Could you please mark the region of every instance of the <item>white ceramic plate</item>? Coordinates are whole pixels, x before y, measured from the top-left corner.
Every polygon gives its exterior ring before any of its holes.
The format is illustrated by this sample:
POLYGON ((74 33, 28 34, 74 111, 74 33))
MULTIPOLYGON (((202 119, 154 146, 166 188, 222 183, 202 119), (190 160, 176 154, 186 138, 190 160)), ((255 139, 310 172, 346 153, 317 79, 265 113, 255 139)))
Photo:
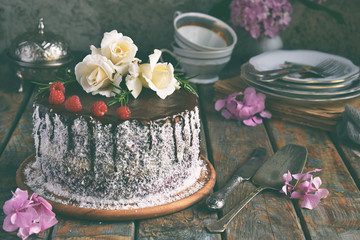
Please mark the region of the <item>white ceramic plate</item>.
POLYGON ((247 74, 247 70, 248 64, 244 64, 242 67, 241 75, 245 80, 248 84, 265 93, 271 96, 284 99, 297 101, 304 102, 329 102, 341 100, 350 99, 356 97, 360 95, 360 81, 359 76, 353 79, 352 84, 346 87, 333 89, 334 88, 326 89, 307 89, 293 88, 283 85, 276 83, 268 83, 259 81, 253 78, 251 75, 247 74))
POLYGON ((335 77, 317 78, 300 78, 296 76, 289 76, 281 78, 285 80, 302 83, 331 83, 335 80, 341 80, 351 76, 355 74, 359 71, 359 67, 355 65, 349 60, 343 57, 326 53, 321 52, 312 50, 275 50, 266 52, 251 58, 248 62, 258 71, 263 71, 276 69, 280 69, 282 65, 286 62, 292 62, 300 64, 315 66, 326 59, 332 59, 345 66, 344 70, 339 75, 335 77))
POLYGON ((360 74, 358 73, 342 82, 330 84, 316 84, 298 83, 290 82, 280 79, 275 80, 277 81, 269 82, 263 82, 253 75, 251 73, 252 66, 247 63, 243 64, 241 73, 243 77, 250 81, 255 83, 258 85, 269 88, 274 90, 278 89, 284 91, 295 92, 299 94, 312 95, 338 95, 347 93, 359 90, 356 88, 360 88, 358 83, 360 74))

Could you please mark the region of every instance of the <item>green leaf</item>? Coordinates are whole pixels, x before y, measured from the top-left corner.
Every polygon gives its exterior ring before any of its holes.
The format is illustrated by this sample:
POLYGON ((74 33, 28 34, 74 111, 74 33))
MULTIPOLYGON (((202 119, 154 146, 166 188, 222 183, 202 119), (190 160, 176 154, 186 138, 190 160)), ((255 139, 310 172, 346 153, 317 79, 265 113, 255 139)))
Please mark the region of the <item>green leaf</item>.
POLYGON ((107 103, 108 106, 111 106, 117 103, 120 103, 122 107, 123 106, 126 106, 129 100, 129 97, 131 93, 132 92, 125 87, 127 86, 123 87, 119 86, 112 83, 110 83, 112 86, 119 90, 120 90, 120 92, 112 91, 115 95, 112 100, 107 103))
POLYGON ((55 77, 55 81, 51 81, 47 83, 32 81, 32 83, 39 86, 38 91, 36 94, 36 98, 37 97, 41 95, 47 94, 49 93, 49 89, 52 83, 57 82, 62 82, 65 88, 65 86, 66 86, 77 82, 75 78, 75 75, 68 69, 70 68, 60 68, 57 74, 58 76, 55 77))
POLYGON ((188 80, 192 78, 196 77, 196 76, 185 78, 182 76, 185 74, 181 73, 178 73, 174 74, 174 75, 176 79, 179 83, 181 87, 185 89, 185 90, 190 92, 194 94, 198 99, 199 97, 195 89, 193 88, 188 80))

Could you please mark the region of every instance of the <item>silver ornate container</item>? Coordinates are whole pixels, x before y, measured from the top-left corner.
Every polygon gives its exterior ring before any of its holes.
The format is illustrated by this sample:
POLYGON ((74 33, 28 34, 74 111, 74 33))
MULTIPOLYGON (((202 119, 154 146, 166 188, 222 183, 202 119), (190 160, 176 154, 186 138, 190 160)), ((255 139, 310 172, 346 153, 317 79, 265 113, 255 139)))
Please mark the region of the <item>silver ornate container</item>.
POLYGON ((43 18, 40 18, 37 31, 33 31, 27 32, 17 37, 13 42, 7 53, 8 58, 10 59, 14 68, 16 75, 21 79, 42 82, 46 82, 53 81, 58 70, 61 67, 69 65, 73 59, 73 57, 66 42, 59 36, 48 31, 44 32, 44 23, 43 18))

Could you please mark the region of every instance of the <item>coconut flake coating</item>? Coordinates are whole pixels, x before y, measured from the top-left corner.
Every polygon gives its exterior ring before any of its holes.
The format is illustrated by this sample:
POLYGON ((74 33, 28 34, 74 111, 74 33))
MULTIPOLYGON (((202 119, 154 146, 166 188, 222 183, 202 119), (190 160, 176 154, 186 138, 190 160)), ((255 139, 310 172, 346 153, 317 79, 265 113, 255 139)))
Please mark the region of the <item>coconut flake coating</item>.
POLYGON ((36 153, 36 161, 39 165, 48 183, 59 184, 75 195, 80 196, 90 196, 113 200, 120 199, 126 199, 129 203, 133 199, 161 194, 168 195, 177 191, 182 191, 196 182, 200 175, 203 168, 202 163, 199 158, 200 150, 200 143, 199 139, 200 127, 199 111, 197 105, 191 109, 186 109, 170 116, 148 121, 133 119, 125 121, 103 121, 80 114, 68 115, 39 102, 34 102, 34 112, 33 116, 36 153))

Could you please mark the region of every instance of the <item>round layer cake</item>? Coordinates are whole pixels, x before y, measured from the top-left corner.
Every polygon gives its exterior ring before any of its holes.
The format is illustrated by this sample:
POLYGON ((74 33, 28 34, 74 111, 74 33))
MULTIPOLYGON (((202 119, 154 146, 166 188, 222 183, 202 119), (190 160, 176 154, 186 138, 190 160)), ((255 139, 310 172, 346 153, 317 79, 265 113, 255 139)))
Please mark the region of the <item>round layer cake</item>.
POLYGON ((108 108, 108 112, 103 117, 94 117, 90 110, 92 104, 97 101, 109 102, 109 98, 85 93, 80 86, 76 84, 66 88, 66 97, 76 94, 80 98, 83 108, 79 113, 73 113, 66 110, 64 104, 58 105, 50 105, 47 97, 40 97, 35 100, 33 117, 36 154, 36 164, 41 168, 48 186, 59 185, 74 195, 82 197, 94 197, 115 200, 123 200, 129 203, 156 195, 168 196, 179 191, 183 191, 197 181, 205 167, 200 158, 200 122, 197 97, 193 94, 181 89, 164 99, 160 99, 155 92, 145 89, 137 99, 130 99, 128 106, 131 111, 131 117, 127 120, 121 120, 116 114, 116 110, 119 104, 108 108))

